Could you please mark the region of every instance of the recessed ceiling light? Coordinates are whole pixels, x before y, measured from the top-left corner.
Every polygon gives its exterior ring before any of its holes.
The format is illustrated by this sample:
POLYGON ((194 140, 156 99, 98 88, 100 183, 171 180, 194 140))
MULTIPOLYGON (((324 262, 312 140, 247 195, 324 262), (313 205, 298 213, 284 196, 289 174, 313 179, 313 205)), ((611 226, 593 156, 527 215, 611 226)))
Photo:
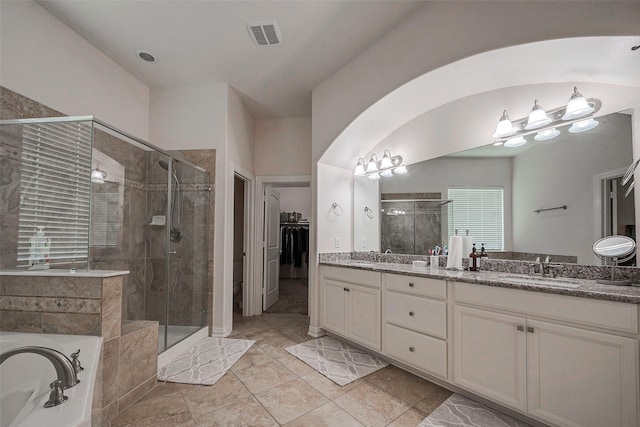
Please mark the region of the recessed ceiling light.
POLYGON ((146 62, 154 63, 158 61, 157 57, 148 51, 140 49, 136 51, 137 57, 146 62))

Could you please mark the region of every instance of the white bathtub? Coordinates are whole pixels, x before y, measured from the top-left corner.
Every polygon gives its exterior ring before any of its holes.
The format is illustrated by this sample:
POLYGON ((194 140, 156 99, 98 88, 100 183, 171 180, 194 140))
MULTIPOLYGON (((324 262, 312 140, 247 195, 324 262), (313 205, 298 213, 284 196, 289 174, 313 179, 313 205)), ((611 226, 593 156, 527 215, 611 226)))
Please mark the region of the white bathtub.
POLYGON ((43 404, 48 400, 50 391, 49 384, 58 377, 51 362, 42 356, 33 354, 20 354, 12 356, 0 365, 0 427, 62 427, 91 426, 92 400, 102 340, 100 337, 87 336, 21 333, 0 332, 0 353, 21 346, 41 346, 55 349, 68 356, 80 348, 80 360, 84 368, 77 376, 81 383, 63 392, 70 398, 61 405, 46 409, 43 404))

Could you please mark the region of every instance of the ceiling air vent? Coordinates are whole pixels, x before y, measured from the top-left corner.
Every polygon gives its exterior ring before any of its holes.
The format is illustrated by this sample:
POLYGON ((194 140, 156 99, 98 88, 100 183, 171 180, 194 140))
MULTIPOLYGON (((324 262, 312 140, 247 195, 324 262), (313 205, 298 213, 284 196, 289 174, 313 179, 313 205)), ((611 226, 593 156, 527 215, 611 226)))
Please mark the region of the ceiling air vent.
POLYGON ((256 44, 264 46, 275 45, 282 43, 282 37, 278 26, 274 19, 269 21, 251 21, 247 22, 247 27, 252 38, 256 44))

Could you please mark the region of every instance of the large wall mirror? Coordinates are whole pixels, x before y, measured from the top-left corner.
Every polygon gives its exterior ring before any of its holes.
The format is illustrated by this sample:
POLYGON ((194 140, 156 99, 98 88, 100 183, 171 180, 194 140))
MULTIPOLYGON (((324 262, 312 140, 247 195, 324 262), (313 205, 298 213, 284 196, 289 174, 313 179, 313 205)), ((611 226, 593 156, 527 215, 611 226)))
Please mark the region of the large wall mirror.
MULTIPOLYGON (((390 251, 426 255, 429 247, 448 240, 452 221, 462 215, 475 218, 472 202, 469 209, 458 207, 456 202, 408 206, 392 212, 392 205, 384 199, 450 199, 450 190, 471 189, 502 189, 502 247, 487 247, 498 257, 506 259, 526 259, 537 254, 548 254, 561 262, 576 262, 580 264, 600 264, 591 249, 594 241, 604 236, 617 234, 635 237, 635 216, 633 190, 624 198, 628 185, 622 187, 621 178, 632 161, 631 111, 624 111, 596 118, 599 126, 586 132, 570 134, 565 127, 557 138, 547 141, 533 141, 516 148, 488 145, 409 165, 409 174, 375 181, 363 177, 354 179, 354 251, 390 251), (364 205, 374 210, 375 217, 365 216, 364 205), (408 244, 411 239, 429 244, 408 244)), ((479 233, 471 226, 470 234, 479 233)), ((477 211, 478 219, 483 212, 477 211)))

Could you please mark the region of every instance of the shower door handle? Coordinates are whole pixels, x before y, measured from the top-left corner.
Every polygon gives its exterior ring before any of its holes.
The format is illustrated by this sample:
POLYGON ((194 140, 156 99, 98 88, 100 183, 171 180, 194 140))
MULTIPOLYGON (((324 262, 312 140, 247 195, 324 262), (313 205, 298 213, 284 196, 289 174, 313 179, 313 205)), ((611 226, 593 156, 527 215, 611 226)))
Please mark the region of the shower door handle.
POLYGON ((171 250, 173 251, 169 251, 169 254, 175 254, 178 252, 175 250, 171 250))

